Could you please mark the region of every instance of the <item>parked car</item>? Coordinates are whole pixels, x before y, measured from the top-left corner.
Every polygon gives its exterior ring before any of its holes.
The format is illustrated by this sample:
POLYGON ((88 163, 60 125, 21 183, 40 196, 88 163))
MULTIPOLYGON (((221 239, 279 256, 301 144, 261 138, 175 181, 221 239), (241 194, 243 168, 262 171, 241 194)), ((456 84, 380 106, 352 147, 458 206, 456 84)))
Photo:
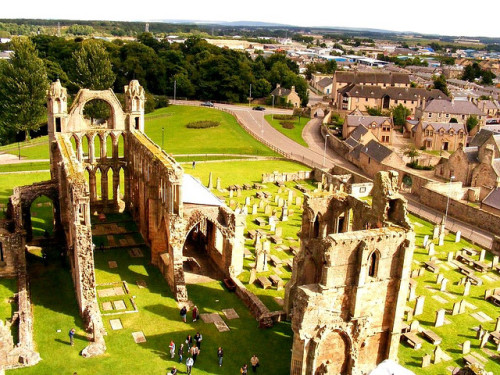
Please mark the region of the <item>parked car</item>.
POLYGON ((253 107, 253 110, 262 111, 266 110, 265 109, 265 107, 260 106, 257 106, 253 107))
POLYGON ((214 107, 214 105, 211 101, 208 101, 204 102, 200 104, 201 106, 210 107, 214 107))

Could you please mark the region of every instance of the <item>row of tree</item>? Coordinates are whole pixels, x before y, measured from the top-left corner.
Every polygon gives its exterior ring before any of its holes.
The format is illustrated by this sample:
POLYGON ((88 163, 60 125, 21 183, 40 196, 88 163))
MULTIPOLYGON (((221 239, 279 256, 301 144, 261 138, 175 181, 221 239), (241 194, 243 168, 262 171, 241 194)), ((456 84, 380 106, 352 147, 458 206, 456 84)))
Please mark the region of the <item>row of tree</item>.
POLYGON ((254 61, 248 54, 214 46, 199 37, 190 37, 183 44, 159 41, 147 32, 139 36, 137 41, 125 42, 118 40, 112 42, 94 39, 70 39, 40 35, 30 38, 14 38, 9 46, 14 52, 10 61, 3 61, 0 66, 0 142, 8 140, 15 132, 35 129, 43 121, 45 92, 50 81, 61 80, 62 85, 68 88, 70 94, 75 94, 79 88, 102 89, 113 88, 115 92, 123 92, 123 86, 133 79, 137 79, 149 94, 174 96, 174 86, 177 96, 191 98, 231 102, 245 102, 251 91, 253 98, 267 97, 277 84, 287 88, 294 86, 304 105, 308 103, 307 83, 299 74, 298 65, 281 53, 265 58, 259 55, 254 61))

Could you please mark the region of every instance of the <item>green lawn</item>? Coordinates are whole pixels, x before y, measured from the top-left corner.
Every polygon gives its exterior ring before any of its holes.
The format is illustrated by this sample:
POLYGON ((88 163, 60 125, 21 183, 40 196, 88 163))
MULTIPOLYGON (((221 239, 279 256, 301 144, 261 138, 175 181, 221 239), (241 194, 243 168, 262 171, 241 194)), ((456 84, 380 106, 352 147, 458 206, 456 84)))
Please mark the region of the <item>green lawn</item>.
POLYGON ((285 121, 283 120, 273 119, 273 115, 265 115, 266 121, 274 128, 291 139, 300 144, 306 147, 308 147, 307 143, 303 140, 302 136, 302 132, 305 126, 310 119, 306 117, 301 117, 299 123, 299 118, 295 116, 293 120, 284 120, 293 122, 294 128, 292 129, 288 129, 284 128, 280 122, 285 121))
POLYGON ((36 171, 43 170, 48 171, 50 168, 50 163, 48 162, 31 162, 29 163, 4 164, 0 164, 0 173, 7 172, 32 171, 36 171))
POLYGON ((19 152, 19 145, 20 147, 20 153, 22 158, 31 159, 49 159, 48 136, 41 136, 26 142, 20 142, 18 147, 18 143, 15 143, 3 146, 0 147, 0 152, 10 153, 17 156, 19 152))
POLYGON ((4 279, 0 279, 0 320, 5 323, 7 319, 11 319, 12 315, 16 308, 16 304, 12 302, 15 293, 17 293, 17 279, 4 279))
MULTIPOLYGON (((102 317, 108 334, 105 338, 107 347, 106 354, 97 358, 84 359, 78 353, 88 344, 78 314, 70 273, 67 267, 62 267, 54 251, 49 254, 50 265, 45 268, 37 257, 30 257, 31 288, 35 317, 35 340, 43 359, 37 366, 14 371, 19 374, 70 374, 76 371, 80 374, 162 374, 175 365, 185 374, 185 366, 169 358, 168 345, 172 339, 178 347, 188 334, 194 335, 199 330, 203 336, 202 349, 195 366, 195 374, 237 373, 242 363, 248 363, 252 354, 257 354, 261 361, 263 373, 276 374, 286 374, 290 365, 291 329, 289 323, 281 323, 268 330, 259 329, 255 320, 236 295, 225 290, 219 282, 188 286, 189 297, 200 309, 201 313, 221 312, 224 308, 234 308, 241 318, 226 321, 231 331, 219 333, 213 324, 206 324, 201 321, 184 323, 180 320, 178 307, 165 281, 157 268, 149 264, 149 248, 143 247, 145 258, 131 258, 126 249, 119 248, 96 253, 95 261, 97 284, 127 281, 131 295, 121 296, 128 305, 130 297, 134 296, 139 312, 102 317), (135 344, 130 333, 143 330, 147 341, 142 344, 135 344), (223 371, 217 365, 216 348, 222 346, 225 353, 223 371), (74 348, 68 345, 68 330, 74 326, 77 330, 74 348), (120 318, 123 329, 114 331, 110 329, 109 319, 120 318), (141 278, 147 283, 147 288, 138 288, 135 282, 141 278), (109 269, 108 260, 115 260, 119 268, 109 269)), ((98 299, 100 303, 110 299, 98 299)))

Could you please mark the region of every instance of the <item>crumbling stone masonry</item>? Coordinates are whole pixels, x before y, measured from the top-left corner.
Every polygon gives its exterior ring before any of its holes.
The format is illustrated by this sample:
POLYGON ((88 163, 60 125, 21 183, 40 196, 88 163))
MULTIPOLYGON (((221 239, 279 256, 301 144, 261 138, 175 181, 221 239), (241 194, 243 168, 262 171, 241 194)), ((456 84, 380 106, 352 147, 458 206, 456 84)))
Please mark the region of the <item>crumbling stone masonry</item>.
POLYGON ((300 234, 301 250, 295 258, 291 281, 286 285, 285 310, 292 319, 292 328, 294 333, 291 368, 292 375, 341 374, 359 375, 368 373, 381 361, 388 358, 396 360, 414 246, 414 233, 407 217, 406 202, 398 193, 398 172, 378 172, 374 181, 372 207, 352 196, 342 193, 311 195, 305 197, 302 226, 300 234))
MULTIPOLYGON (((235 213, 213 196, 199 202, 183 195, 183 187, 186 181, 182 167, 144 134, 144 90, 135 79, 125 89, 125 109, 111 90, 96 91, 83 89, 78 92, 69 111, 67 105, 67 92, 58 81, 52 83, 47 94, 49 143, 51 164, 51 180, 29 186, 16 188, 9 204, 10 222, 5 230, 10 237, 22 238, 22 242, 14 246, 1 235, 3 263, 0 263, 0 275, 15 274, 17 265, 25 264, 24 241, 31 238, 30 206, 38 196, 45 195, 53 201, 56 234, 65 240, 80 311, 92 340, 81 354, 89 357, 103 353, 106 348, 103 336, 105 332, 97 301, 90 213, 118 212, 125 209, 130 211, 152 253, 152 263, 158 266, 163 273, 177 300, 187 300, 183 266, 183 250, 186 239, 194 227, 203 238, 207 255, 226 277, 235 277, 242 272, 245 217, 235 213), (96 120, 84 115, 87 103, 96 100, 106 103, 109 110, 109 118, 96 120)), ((199 192, 200 186, 194 186, 195 192, 199 192)), ((192 188, 194 179, 190 179, 192 188)))

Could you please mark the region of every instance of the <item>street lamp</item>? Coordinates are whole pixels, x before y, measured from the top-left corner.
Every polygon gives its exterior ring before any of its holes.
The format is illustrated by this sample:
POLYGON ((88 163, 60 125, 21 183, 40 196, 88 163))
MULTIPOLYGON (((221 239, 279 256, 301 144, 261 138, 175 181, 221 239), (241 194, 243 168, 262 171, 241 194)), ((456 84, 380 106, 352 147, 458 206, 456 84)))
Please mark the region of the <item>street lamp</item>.
POLYGON ((451 175, 450 178, 449 185, 449 189, 447 198, 447 202, 446 207, 444 219, 443 221, 444 225, 446 225, 447 215, 448 213, 449 203, 451 192, 451 184, 452 182, 455 178, 455 176, 451 175))
POLYGON ((275 95, 272 94, 271 97, 272 95, 272 105, 273 111, 272 116, 272 120, 274 120, 274 105, 275 95))
POLYGON ((176 80, 174 80, 174 103, 175 105, 176 97, 176 80))
POLYGON ((325 137, 324 149, 323 158, 323 167, 325 166, 326 156, 326 152, 327 140, 330 135, 330 134, 327 133, 325 137))

